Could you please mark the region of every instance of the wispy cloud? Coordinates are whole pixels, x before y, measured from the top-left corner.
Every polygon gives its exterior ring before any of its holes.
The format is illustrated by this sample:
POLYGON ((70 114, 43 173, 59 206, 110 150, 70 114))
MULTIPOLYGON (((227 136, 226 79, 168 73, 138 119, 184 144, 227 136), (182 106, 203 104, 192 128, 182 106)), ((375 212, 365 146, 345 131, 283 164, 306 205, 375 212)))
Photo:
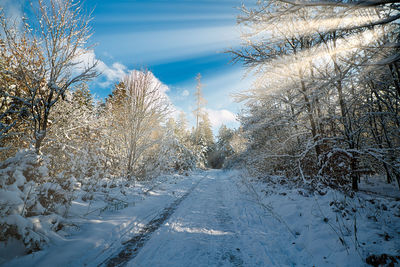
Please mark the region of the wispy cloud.
POLYGON ((228 26, 206 27, 187 29, 161 30, 138 32, 123 32, 116 30, 115 33, 100 34, 95 37, 100 42, 99 49, 109 50, 118 46, 118 50, 113 50, 113 55, 118 58, 120 57, 131 58, 131 63, 146 64, 159 63, 196 57, 196 56, 221 52, 229 47, 239 45, 240 41, 240 34, 237 28, 233 25, 228 26))
POLYGON ((151 23, 167 22, 200 21, 211 21, 232 20, 232 14, 186 14, 178 13, 176 14, 171 13, 167 14, 161 14, 163 15, 157 14, 158 15, 150 14, 134 14, 136 15, 128 14, 120 16, 116 16, 104 15, 96 17, 97 23, 130 23, 134 22, 138 23, 153 22, 151 23))
POLYGON ((109 86, 110 84, 121 80, 123 76, 127 74, 128 70, 126 66, 120 63, 116 62, 114 63, 110 66, 106 65, 103 61, 99 61, 98 68, 101 74, 105 76, 106 78, 107 79, 99 84, 103 87, 109 86))

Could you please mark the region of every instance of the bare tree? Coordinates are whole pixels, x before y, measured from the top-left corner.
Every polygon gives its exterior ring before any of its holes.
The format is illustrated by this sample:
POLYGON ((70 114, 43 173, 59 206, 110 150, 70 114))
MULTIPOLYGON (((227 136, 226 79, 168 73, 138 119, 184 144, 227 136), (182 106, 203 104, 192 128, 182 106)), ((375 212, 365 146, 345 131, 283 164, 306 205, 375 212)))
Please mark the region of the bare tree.
POLYGON ((154 76, 150 71, 133 71, 125 76, 114 92, 112 97, 109 101, 110 107, 113 111, 114 128, 117 132, 113 132, 113 138, 119 139, 115 142, 120 144, 118 149, 124 152, 119 154, 125 159, 126 171, 127 178, 131 180, 141 157, 147 151, 158 141, 156 137, 152 135, 156 129, 164 119, 168 109, 168 103, 162 91, 162 84, 154 76))
POLYGON ((198 73, 198 75, 196 77, 197 82, 195 95, 196 99, 196 107, 193 112, 196 118, 196 131, 198 130, 200 121, 202 115, 203 109, 206 104, 206 101, 203 96, 202 91, 203 84, 201 82, 201 77, 202 77, 200 73, 198 73))

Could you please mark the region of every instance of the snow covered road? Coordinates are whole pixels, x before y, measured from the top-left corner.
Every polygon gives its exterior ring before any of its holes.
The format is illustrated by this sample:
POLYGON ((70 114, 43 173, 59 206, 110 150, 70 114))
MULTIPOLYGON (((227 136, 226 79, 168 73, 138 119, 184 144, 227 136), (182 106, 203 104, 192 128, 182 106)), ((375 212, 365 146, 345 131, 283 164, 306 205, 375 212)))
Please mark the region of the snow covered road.
MULTIPOLYGON (((250 195, 241 193, 238 186, 239 179, 234 172, 226 172, 213 170, 207 172, 205 177, 176 209, 174 213, 154 232, 149 240, 134 255, 131 260, 127 262, 127 266, 269 266, 292 265, 299 260, 293 261, 288 257, 288 251, 282 248, 281 244, 277 243, 275 237, 280 236, 280 239, 290 236, 288 231, 280 227, 278 221, 266 215, 264 210, 252 200, 250 195)), ((286 244, 291 244, 288 238, 286 244)))

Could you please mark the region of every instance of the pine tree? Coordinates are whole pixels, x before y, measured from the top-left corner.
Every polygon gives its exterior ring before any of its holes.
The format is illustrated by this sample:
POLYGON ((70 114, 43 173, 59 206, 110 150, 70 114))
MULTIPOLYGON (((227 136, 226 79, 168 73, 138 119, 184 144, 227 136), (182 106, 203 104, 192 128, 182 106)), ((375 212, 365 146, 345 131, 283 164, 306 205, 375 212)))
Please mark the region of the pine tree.
POLYGON ((205 143, 208 147, 212 147, 214 143, 214 139, 211 126, 211 122, 210 121, 207 113, 203 113, 201 117, 201 122, 199 123, 198 134, 203 137, 204 141, 205 139, 205 143))
POLYGON ((178 119, 176 123, 176 129, 177 135, 181 137, 181 138, 188 139, 189 133, 187 129, 188 123, 186 116, 184 112, 180 112, 178 119))
POLYGON ((75 90, 73 93, 73 97, 72 101, 77 101, 80 106, 84 106, 89 109, 92 110, 93 108, 93 97, 91 94, 88 86, 87 83, 84 82, 78 85, 77 85, 75 90))

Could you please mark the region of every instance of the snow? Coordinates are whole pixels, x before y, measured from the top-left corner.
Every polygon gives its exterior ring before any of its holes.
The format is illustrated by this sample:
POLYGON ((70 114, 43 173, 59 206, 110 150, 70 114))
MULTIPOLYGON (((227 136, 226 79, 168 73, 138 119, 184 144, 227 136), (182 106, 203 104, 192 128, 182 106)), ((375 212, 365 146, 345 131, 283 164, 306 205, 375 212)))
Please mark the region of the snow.
MULTIPOLYGON (((142 248, 134 259, 128 263, 128 266, 163 266, 167 265, 182 266, 230 266, 234 265, 255 266, 279 263, 281 258, 287 264, 294 262, 286 257, 287 253, 279 243, 276 247, 275 240, 270 238, 267 226, 270 218, 259 215, 264 213, 261 207, 254 205, 252 200, 241 194, 236 185, 233 172, 210 171, 196 188, 180 206, 165 224, 156 231, 146 245, 142 248), (270 248, 273 248, 275 253, 271 253, 270 248)), ((277 223, 273 222, 269 224, 275 232, 277 223)))
POLYGON ((389 184, 385 181, 385 177, 377 175, 371 176, 373 177, 365 176, 361 181, 359 185, 359 188, 361 192, 372 194, 384 196, 391 198, 395 198, 400 199, 400 192, 399 187, 395 181, 390 184, 389 184))
POLYGON ((18 197, 17 192, 13 191, 8 191, 1 189, 0 190, 0 205, 2 206, 6 204, 16 206, 21 206, 18 210, 19 212, 22 211, 23 202, 19 196, 18 197))
MULTIPOLYGON (((117 207, 112 208, 105 205, 104 201, 94 200, 93 202, 75 201, 70 209, 69 220, 70 226, 65 231, 64 237, 53 238, 50 245, 43 250, 5 262, 3 266, 80 266, 85 265, 92 266, 96 266, 119 249, 121 243, 129 239, 144 225, 145 225, 165 207, 186 192, 196 181, 202 177, 194 173, 190 176, 173 175, 166 177, 161 177, 154 183, 137 183, 136 187, 124 195, 120 193, 113 196, 122 199, 125 197, 131 200, 127 208, 121 209, 117 207)), ((3 261, 8 260, 11 258, 4 254, 3 261)))
MULTIPOLYGON (((3 266, 105 266, 109 264, 133 266, 315 266, 366 266, 365 258, 372 254, 400 255, 400 203, 398 199, 377 194, 371 195, 365 192, 358 193, 352 198, 327 188, 323 195, 298 188, 292 188, 275 183, 267 183, 251 178, 243 171, 210 170, 193 172, 189 176, 173 175, 160 177, 156 183, 138 183, 135 187, 120 195, 116 193, 113 197, 120 200, 114 207, 106 206, 95 197, 92 202, 75 201, 70 211, 70 227, 63 229, 64 236, 52 239, 50 245, 43 250, 5 262, 3 266)), ((18 247, 18 243, 14 239, 13 246, 18 247)))
MULTIPOLYGON (((7 244, 3 242, 0 242, 0 259, 2 259, 11 258, 9 259, 15 258, 23 254, 25 250, 25 247, 22 241, 12 238, 9 240, 8 240, 7 244)), ((0 263, 1 265, 1 260, 0 263)))
POLYGON ((399 199, 388 198, 384 195, 370 195, 363 192, 356 193, 353 198, 331 189, 326 189, 322 195, 299 188, 290 188, 277 184, 271 183, 267 184, 242 176, 242 181, 257 198, 257 202, 265 207, 266 212, 286 225, 286 231, 294 233, 296 237, 292 244, 286 243, 287 251, 295 251, 297 265, 301 257, 307 256, 307 260, 299 265, 312 266, 364 266, 366 258, 373 254, 386 254, 399 256, 400 252, 400 204, 399 199))

